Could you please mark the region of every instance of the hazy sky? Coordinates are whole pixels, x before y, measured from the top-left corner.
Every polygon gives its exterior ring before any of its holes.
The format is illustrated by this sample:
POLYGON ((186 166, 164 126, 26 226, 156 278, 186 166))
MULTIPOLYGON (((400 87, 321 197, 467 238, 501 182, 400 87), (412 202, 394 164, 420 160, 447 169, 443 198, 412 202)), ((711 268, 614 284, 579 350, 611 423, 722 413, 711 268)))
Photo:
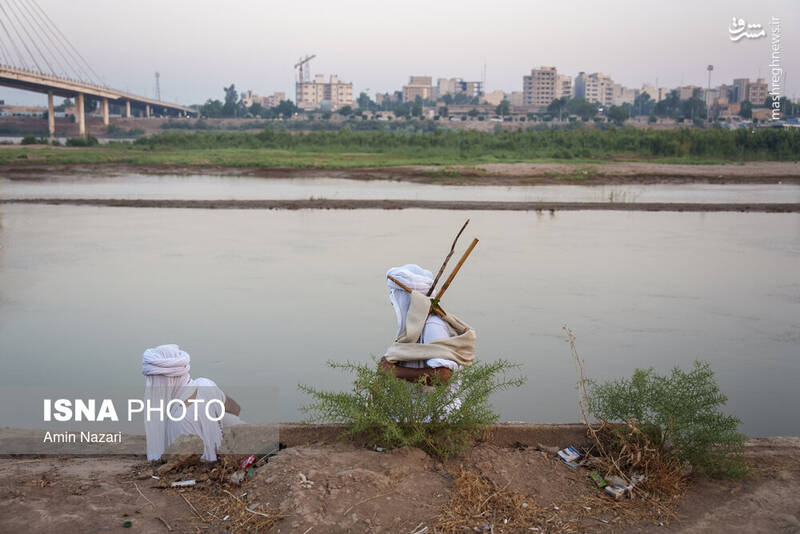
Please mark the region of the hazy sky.
MULTIPOLYGON (((411 74, 479 80, 484 62, 487 66, 487 89, 521 90, 522 76, 538 65, 556 66, 561 74, 602 71, 624 86, 639 88, 644 83, 672 87, 684 84, 706 85, 706 66, 713 63, 712 86, 739 77, 768 77, 769 37, 731 42, 727 31, 733 16, 766 26, 773 15, 782 20, 782 66, 787 73, 786 92, 790 96, 800 96, 800 3, 796 0, 664 0, 455 1, 295 0, 291 2, 184 0, 139 0, 135 2, 88 0, 37 0, 41 6, 110 86, 144 95, 154 95, 154 71, 161 72, 161 98, 183 104, 201 103, 210 97, 222 99, 222 87, 234 82, 239 90, 251 89, 264 95, 281 90, 294 99, 294 63, 305 54, 318 55, 311 63, 312 73, 334 74, 353 83, 355 93, 398 90, 411 74)), ((44 104, 45 96, 0 87, 0 95, 7 103, 44 104)))

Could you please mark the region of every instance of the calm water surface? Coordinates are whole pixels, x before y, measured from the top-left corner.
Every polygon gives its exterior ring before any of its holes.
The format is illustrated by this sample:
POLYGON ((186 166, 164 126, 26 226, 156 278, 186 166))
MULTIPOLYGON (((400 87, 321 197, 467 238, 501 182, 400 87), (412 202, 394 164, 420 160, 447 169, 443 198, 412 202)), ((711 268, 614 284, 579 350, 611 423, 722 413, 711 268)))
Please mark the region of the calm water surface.
POLYGON ((630 375, 634 367, 654 367, 661 371, 701 358, 710 361, 729 400, 729 409, 744 420, 743 430, 753 435, 800 434, 800 214, 576 212, 549 214, 494 212, 459 213, 431 210, 286 211, 151 209, 0 204, 0 385, 141 385, 140 358, 144 347, 177 342, 192 354, 192 375, 212 377, 224 387, 255 385, 279 389, 281 419, 298 421, 304 397, 296 391, 297 382, 332 388, 349 388, 352 379, 326 369, 326 359, 364 361, 383 352, 394 334, 394 319, 383 276, 388 267, 414 261, 437 269, 455 231, 468 215, 473 220, 463 242, 477 234, 481 243, 445 296, 446 306, 477 329, 479 358, 503 357, 521 363, 529 381, 522 389, 493 398, 503 419, 543 422, 577 421, 574 367, 561 328, 565 323, 575 331, 588 374, 599 379, 630 375))
POLYGON ((130 174, 115 176, 33 176, 13 180, 0 176, 0 198, 95 198, 196 200, 201 199, 307 199, 311 197, 333 199, 396 199, 514 201, 652 202, 765 203, 800 202, 800 185, 781 184, 763 185, 741 184, 718 185, 700 184, 609 185, 599 186, 564 185, 508 186, 447 186, 383 180, 368 181, 325 178, 295 178, 273 179, 253 177, 207 176, 161 176, 130 174))

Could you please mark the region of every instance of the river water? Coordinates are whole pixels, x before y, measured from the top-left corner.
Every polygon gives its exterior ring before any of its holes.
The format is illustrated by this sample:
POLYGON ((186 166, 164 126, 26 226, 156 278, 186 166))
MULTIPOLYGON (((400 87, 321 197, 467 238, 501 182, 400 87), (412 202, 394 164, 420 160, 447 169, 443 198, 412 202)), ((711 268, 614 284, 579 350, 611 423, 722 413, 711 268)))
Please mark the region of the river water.
POLYGON ((504 420, 566 422, 578 420, 574 369, 561 325, 572 327, 589 376, 600 380, 629 375, 635 367, 653 367, 662 372, 701 359, 710 361, 729 400, 728 409, 743 419, 743 430, 752 435, 800 435, 800 214, 636 212, 453 212, 441 210, 304 210, 294 211, 162 209, 8 204, 0 206, 0 385, 141 385, 140 360, 143 349, 163 343, 180 343, 192 356, 192 375, 211 377, 228 390, 255 385, 278 391, 280 419, 298 420, 305 397, 296 390, 299 382, 332 389, 348 388, 353 379, 325 368, 326 359, 366 361, 381 354, 394 334, 394 319, 383 276, 388 267, 414 261, 436 270, 464 217, 473 219, 460 247, 475 235, 482 240, 444 298, 444 305, 477 329, 479 358, 505 358, 521 364, 528 383, 514 392, 497 395, 492 401, 504 420))
POLYGON ((0 198, 15 198, 179 199, 183 200, 240 199, 380 199, 457 201, 600 202, 739 203, 800 203, 800 184, 755 185, 751 184, 674 184, 586 186, 578 185, 494 186, 450 186, 383 180, 368 181, 326 178, 270 178, 191 175, 185 176, 160 176, 133 174, 123 174, 115 176, 83 175, 34 175, 12 179, 0 177, 0 198))

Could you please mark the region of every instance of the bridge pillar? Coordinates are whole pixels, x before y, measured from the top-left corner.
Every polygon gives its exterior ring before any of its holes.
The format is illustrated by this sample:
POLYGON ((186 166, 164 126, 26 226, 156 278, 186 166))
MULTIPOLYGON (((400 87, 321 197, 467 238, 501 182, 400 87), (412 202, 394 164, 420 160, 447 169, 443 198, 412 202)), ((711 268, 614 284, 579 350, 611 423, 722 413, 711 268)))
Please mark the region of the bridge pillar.
POLYGON ((150 118, 151 114, 151 109, 149 104, 146 104, 145 107, 145 116, 146 118, 150 118))
POLYGON ((78 124, 79 136, 85 136, 86 134, 85 120, 84 97, 83 93, 78 93, 76 101, 77 101, 77 120, 78 124))
POLYGON ((129 100, 126 100, 125 105, 125 118, 130 119, 131 117, 131 105, 129 100))
POLYGON ((104 98, 102 102, 102 110, 103 124, 106 126, 110 125, 109 124, 109 106, 108 99, 104 98))
POLYGON ((51 90, 48 94, 48 126, 49 136, 51 140, 54 138, 55 128, 54 117, 54 113, 53 94, 51 90))

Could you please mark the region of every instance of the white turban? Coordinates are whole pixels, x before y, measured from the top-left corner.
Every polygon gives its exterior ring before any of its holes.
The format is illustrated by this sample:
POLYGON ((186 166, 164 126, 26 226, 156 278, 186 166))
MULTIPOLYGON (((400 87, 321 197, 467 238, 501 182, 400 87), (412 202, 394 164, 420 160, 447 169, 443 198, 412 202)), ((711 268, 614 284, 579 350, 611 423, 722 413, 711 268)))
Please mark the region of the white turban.
MULTIPOLYGON (((173 399, 185 401, 194 394, 198 401, 207 402, 212 399, 226 400, 223 393, 212 380, 201 378, 193 380, 189 377, 190 355, 174 344, 168 344, 145 350, 142 357, 142 374, 146 376, 145 402, 154 409, 160 406, 162 402, 165 407, 173 399)), ((198 420, 193 419, 194 410, 187 407, 187 415, 181 421, 172 421, 164 414, 163 421, 157 412, 151 412, 145 419, 145 426, 148 460, 159 459, 172 442, 182 434, 193 434, 201 437, 204 444, 203 460, 216 461, 216 451, 222 440, 221 423, 205 418, 205 405, 201 404, 198 410, 198 420)), ((214 413, 215 418, 220 413, 214 413)))
POLYGON ((168 344, 148 349, 143 353, 142 362, 142 374, 146 376, 157 375, 173 377, 177 377, 188 374, 190 367, 190 358, 189 354, 179 348, 179 346, 174 344, 168 344))
MULTIPOLYGON (((433 276, 431 272, 422 268, 415 264, 409 264, 392 268, 387 271, 387 277, 391 276, 413 291, 426 294, 433 283, 433 276)), ((404 331, 405 327, 406 317, 410 304, 410 294, 394 282, 387 278, 387 281, 390 292, 390 299, 393 305, 397 319, 398 337, 404 331)))

